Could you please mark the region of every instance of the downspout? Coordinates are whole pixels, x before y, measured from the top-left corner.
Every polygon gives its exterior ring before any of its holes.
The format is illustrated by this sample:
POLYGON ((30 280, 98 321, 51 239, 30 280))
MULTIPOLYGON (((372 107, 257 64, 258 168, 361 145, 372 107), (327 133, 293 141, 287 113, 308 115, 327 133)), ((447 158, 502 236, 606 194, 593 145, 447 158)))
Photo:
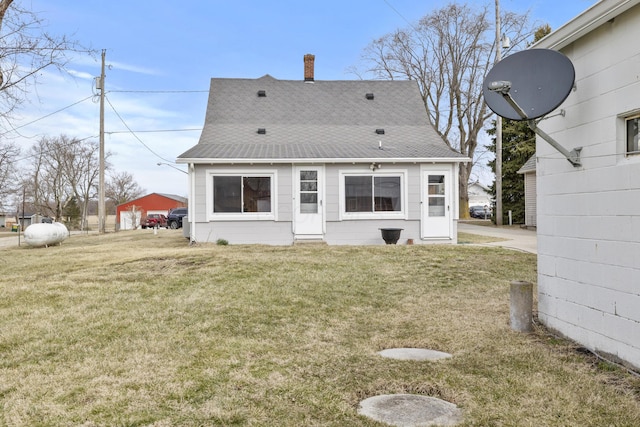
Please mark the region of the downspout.
POLYGON ((195 236, 195 214, 194 207, 195 185, 195 168, 194 163, 189 163, 189 186, 188 209, 188 220, 190 224, 189 236, 190 244, 196 243, 195 236))

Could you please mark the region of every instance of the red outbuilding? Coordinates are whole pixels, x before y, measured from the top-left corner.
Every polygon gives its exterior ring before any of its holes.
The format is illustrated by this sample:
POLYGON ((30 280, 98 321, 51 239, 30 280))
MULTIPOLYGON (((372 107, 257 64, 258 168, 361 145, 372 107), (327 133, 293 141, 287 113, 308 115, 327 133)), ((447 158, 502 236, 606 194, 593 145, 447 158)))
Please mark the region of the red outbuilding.
POLYGON ((141 219, 148 214, 154 213, 167 215, 169 210, 178 207, 187 207, 187 199, 183 197, 169 194, 152 193, 137 199, 118 205, 116 209, 116 220, 119 230, 127 230, 139 228, 141 219))

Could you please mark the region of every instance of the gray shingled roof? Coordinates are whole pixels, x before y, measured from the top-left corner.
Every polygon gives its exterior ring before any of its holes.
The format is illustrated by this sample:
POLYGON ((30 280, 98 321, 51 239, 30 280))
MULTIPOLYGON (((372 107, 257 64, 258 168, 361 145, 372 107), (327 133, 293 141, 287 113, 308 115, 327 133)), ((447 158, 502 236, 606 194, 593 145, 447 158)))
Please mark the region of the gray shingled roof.
POLYGON ((533 154, 517 172, 519 174, 524 174, 530 172, 535 172, 536 170, 537 159, 536 154, 533 154))
POLYGON ((428 121, 417 83, 412 81, 318 81, 312 82, 280 80, 267 75, 257 79, 212 79, 204 127, 198 144, 179 156, 177 162, 244 162, 309 160, 344 161, 355 159, 448 159, 465 160, 464 156, 448 148, 428 121), (366 98, 368 93, 373 93, 373 101, 366 98), (384 134, 377 134, 375 129, 384 129, 384 134), (267 96, 257 96, 262 89, 267 96), (258 128, 264 129, 266 133, 258 134, 258 128))

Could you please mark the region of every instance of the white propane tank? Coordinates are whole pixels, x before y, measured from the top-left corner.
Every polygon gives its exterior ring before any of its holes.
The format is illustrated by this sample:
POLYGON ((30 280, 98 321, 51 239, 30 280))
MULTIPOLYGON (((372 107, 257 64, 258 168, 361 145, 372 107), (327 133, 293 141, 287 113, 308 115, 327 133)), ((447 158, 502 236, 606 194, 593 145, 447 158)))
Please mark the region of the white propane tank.
POLYGON ((68 237, 69 233, 65 225, 58 222, 51 223, 36 223, 28 226, 24 232, 24 237, 25 241, 28 245, 36 247, 43 246, 47 247, 49 245, 60 243, 68 237))

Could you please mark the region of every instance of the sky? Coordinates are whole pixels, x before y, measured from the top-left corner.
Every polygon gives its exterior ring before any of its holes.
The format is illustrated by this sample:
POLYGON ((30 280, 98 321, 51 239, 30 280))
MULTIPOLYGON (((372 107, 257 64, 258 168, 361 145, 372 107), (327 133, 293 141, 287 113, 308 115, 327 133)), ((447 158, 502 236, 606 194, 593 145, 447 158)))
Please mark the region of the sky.
MULTIPOLYGON (((315 54, 315 80, 350 80, 360 78, 347 70, 353 67, 362 67, 361 54, 370 42, 397 29, 406 28, 427 14, 448 4, 446 0, 326 0, 314 2, 298 0, 189 0, 182 2, 159 0, 153 2, 124 0, 15 0, 34 11, 46 21, 48 33, 67 35, 86 46, 106 53, 105 150, 111 153, 109 161, 116 172, 130 172, 146 193, 164 193, 187 196, 187 177, 184 165, 174 164, 178 155, 197 144, 204 121, 210 78, 259 78, 267 73, 278 79, 292 80, 303 79, 303 56, 308 53, 315 54)), ((2 134, 20 146, 24 152, 41 137, 66 136, 99 141, 99 104, 93 78, 100 75, 100 54, 94 57, 76 55, 67 66, 68 74, 46 69, 42 74, 39 84, 15 116, 11 124, 15 130, 0 129, 2 134)), ((554 30, 598 2, 593 0, 500 0, 501 11, 529 12, 532 23, 548 23, 554 30)), ((488 171, 479 171, 476 177, 488 184, 494 179, 488 171)), ((495 1, 467 1, 471 5, 495 7, 495 1)))

